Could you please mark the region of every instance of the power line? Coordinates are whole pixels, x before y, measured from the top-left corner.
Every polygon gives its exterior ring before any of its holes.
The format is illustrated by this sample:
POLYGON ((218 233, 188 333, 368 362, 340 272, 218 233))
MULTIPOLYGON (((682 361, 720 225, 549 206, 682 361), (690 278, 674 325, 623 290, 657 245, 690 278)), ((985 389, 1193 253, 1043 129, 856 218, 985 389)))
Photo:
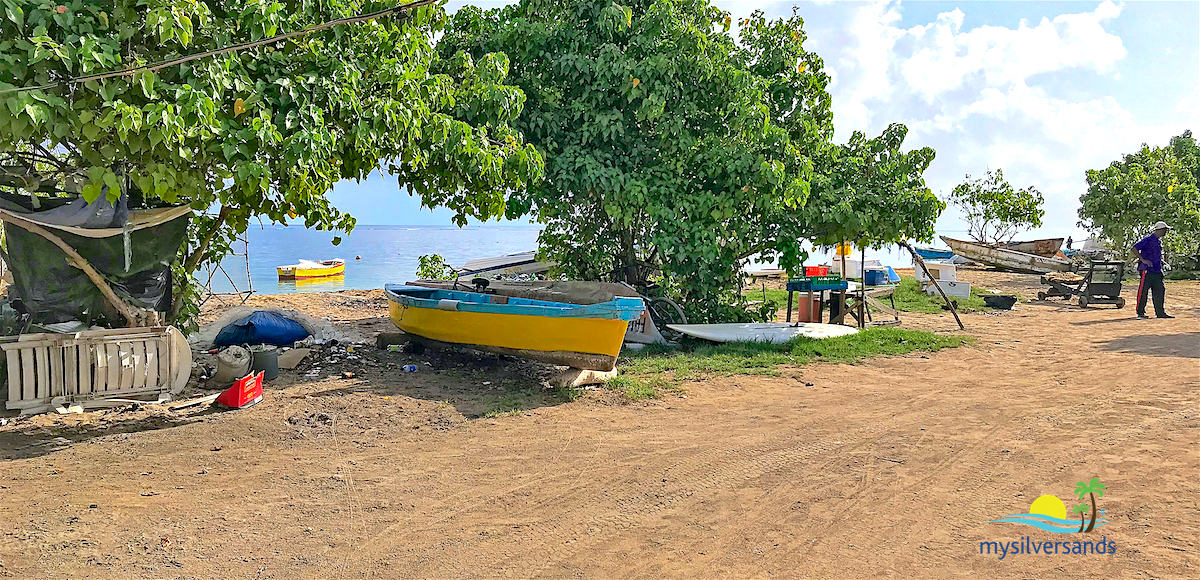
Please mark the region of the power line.
POLYGON ((42 90, 64 85, 132 75, 140 71, 147 70, 155 72, 164 68, 207 57, 243 50, 309 34, 337 26, 368 21, 392 14, 396 14, 416 8, 435 4, 441 0, 418 0, 413 2, 367 14, 333 20, 304 29, 254 41, 236 44, 217 49, 168 60, 132 67, 126 69, 71 78, 39 86, 21 87, 0 90, 0 94, 16 93, 34 90, 42 90))

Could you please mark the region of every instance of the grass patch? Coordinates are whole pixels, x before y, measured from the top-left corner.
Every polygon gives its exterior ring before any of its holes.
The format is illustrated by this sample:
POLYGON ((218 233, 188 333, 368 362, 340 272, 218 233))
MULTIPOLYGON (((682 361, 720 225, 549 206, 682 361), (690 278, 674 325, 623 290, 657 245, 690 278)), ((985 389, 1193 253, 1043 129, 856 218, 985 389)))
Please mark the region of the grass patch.
POLYGON ((539 387, 529 386, 513 388, 501 394, 484 396, 480 402, 483 409, 480 415, 486 418, 492 418, 518 415, 528 410, 543 406, 575 401, 582 396, 583 391, 575 388, 559 387, 552 389, 543 389, 539 387))
POLYGON ((492 418, 517 415, 534 406, 532 403, 536 403, 530 395, 523 393, 512 393, 493 397, 487 397, 484 403, 486 407, 482 414, 483 417, 492 418))
POLYGON ((660 376, 638 376, 623 374, 609 380, 604 386, 609 389, 619 393, 628 401, 632 402, 649 399, 657 399, 666 394, 679 394, 683 392, 677 385, 660 376))
MULTIPOLYGON (((931 296, 922 291, 917 281, 913 278, 903 278, 893 294, 896 310, 904 312, 941 313, 946 309, 945 303, 939 293, 931 296)), ((967 312, 975 310, 982 310, 986 308, 982 295, 976 288, 971 288, 971 298, 966 300, 959 298, 950 298, 957 301, 957 308, 959 312, 967 312)), ((889 303, 885 298, 884 303, 889 303)))
POLYGON ((716 344, 704 343, 686 343, 679 348, 667 351, 661 348, 648 348, 624 355, 619 364, 620 375, 609 381, 610 389, 628 391, 627 398, 655 389, 661 391, 664 383, 670 385, 681 381, 713 376, 746 375, 776 375, 779 364, 803 365, 813 362, 857 363, 874 356, 907 354, 914 351, 935 352, 944 348, 956 347, 972 342, 974 338, 958 335, 940 335, 923 331, 894 328, 870 328, 851 335, 824 339, 799 337, 785 344, 750 342, 716 344), (666 373, 672 373, 670 382, 666 378, 666 373))
MULTIPOLYGON (((772 302, 781 307, 786 306, 787 300, 787 291, 784 289, 765 289, 765 301, 772 302)), ((747 300, 758 301, 764 300, 764 290, 761 287, 757 288, 747 288, 743 290, 743 295, 747 300)))

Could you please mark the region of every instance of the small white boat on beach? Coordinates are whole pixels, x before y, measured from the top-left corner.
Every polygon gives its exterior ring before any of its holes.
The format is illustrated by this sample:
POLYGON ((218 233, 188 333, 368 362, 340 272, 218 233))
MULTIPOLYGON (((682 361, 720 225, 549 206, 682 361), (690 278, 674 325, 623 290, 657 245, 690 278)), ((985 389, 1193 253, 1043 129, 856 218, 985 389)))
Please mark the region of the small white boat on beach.
POLYGON ((963 241, 941 236, 942 240, 958 255, 979 263, 1018 272, 1041 274, 1052 272, 1065 272, 1071 269, 1071 262, 1055 258, 1040 256, 974 242, 963 241))
POLYGON ((557 263, 541 262, 536 259, 536 251, 526 251, 488 258, 479 259, 466 262, 463 267, 459 269, 459 278, 490 277, 499 275, 526 274, 534 274, 546 272, 557 263))

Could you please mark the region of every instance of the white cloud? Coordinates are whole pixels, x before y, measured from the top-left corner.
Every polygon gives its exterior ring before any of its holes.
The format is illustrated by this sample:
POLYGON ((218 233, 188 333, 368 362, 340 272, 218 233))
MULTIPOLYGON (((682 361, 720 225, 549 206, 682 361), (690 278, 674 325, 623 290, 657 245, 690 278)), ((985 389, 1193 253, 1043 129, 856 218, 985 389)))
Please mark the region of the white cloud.
POLYGON ((1014 29, 987 25, 962 33, 963 14, 959 10, 939 16, 937 22, 928 26, 910 29, 909 34, 915 37, 913 53, 902 65, 903 74, 910 84, 928 99, 963 85, 969 75, 982 72, 988 85, 996 86, 1027 79, 1037 74, 1077 67, 1105 72, 1127 54, 1120 38, 1103 29, 1102 23, 1119 16, 1120 8, 1106 1, 1092 13, 1061 15, 1052 20, 1045 18, 1035 27, 1030 27, 1023 21, 1014 29))
MULTIPOLYGON (((876 134, 892 121, 910 126, 909 146, 932 146, 939 155, 926 177, 934 191, 945 194, 968 173, 976 175, 1000 167, 1015 186, 1036 185, 1047 197, 1046 233, 1075 233, 1077 198, 1085 190, 1084 170, 1104 166, 1145 142, 1162 143, 1200 119, 1200 87, 1178 103, 1179 119, 1164 125, 1144 124, 1101 87, 1121 78, 1113 69, 1128 55, 1123 40, 1108 27, 1123 9, 1109 0, 1081 13, 1052 15, 1033 25, 1023 20, 1014 27, 984 26, 963 30, 974 4, 940 14, 930 23, 900 27, 902 4, 887 1, 859 7, 848 19, 849 43, 822 44, 822 56, 839 77, 831 87, 838 137, 844 140, 853 129, 876 134), (1058 91, 1044 81, 1070 73, 1072 91, 1058 91)), ((940 225, 944 228, 962 228, 956 216, 950 215, 940 225)))

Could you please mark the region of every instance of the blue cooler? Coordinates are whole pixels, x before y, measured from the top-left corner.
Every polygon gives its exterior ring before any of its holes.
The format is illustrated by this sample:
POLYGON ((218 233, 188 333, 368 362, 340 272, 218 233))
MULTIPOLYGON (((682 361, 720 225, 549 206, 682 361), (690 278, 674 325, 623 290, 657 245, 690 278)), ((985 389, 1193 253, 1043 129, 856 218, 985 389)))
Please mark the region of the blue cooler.
POLYGON ((869 286, 879 286, 888 284, 889 278, 887 271, 882 269, 870 269, 865 272, 864 277, 864 283, 869 286))

